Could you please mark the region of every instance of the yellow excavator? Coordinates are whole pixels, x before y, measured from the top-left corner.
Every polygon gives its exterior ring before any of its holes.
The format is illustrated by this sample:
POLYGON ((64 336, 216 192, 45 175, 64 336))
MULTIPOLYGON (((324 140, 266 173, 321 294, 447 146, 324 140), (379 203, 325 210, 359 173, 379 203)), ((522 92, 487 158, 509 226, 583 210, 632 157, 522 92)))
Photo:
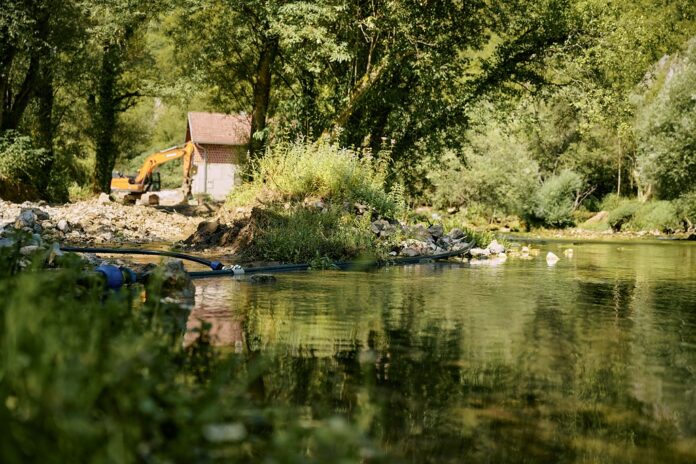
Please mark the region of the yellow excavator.
POLYGON ((182 190, 185 202, 189 197, 191 192, 193 155, 195 150, 195 144, 192 142, 188 142, 184 145, 170 148, 150 155, 145 161, 143 165, 135 176, 128 176, 117 172, 112 175, 111 185, 110 185, 112 192, 127 192, 126 200, 136 200, 146 192, 160 189, 159 173, 155 172, 156 167, 166 163, 183 157, 183 175, 182 190))

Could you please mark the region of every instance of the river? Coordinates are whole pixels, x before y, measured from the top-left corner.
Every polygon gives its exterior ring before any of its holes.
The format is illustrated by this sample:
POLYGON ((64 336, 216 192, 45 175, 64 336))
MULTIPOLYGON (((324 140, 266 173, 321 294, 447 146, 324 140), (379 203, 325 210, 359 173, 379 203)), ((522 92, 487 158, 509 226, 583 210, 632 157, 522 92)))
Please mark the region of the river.
POLYGON ((696 245, 687 243, 549 243, 540 245, 541 255, 531 260, 513 259, 493 265, 430 264, 388 268, 370 272, 316 272, 279 274, 275 284, 257 285, 231 278, 197 280, 196 306, 188 322, 191 329, 201 320, 210 323, 214 342, 240 353, 258 352, 281 360, 282 369, 264 374, 264 393, 301 407, 308 418, 338 414, 348 419, 375 440, 390 462, 696 462, 696 245), (555 266, 549 266, 543 256, 550 250, 562 258, 555 266), (572 258, 563 255, 568 248, 574 249, 572 258))

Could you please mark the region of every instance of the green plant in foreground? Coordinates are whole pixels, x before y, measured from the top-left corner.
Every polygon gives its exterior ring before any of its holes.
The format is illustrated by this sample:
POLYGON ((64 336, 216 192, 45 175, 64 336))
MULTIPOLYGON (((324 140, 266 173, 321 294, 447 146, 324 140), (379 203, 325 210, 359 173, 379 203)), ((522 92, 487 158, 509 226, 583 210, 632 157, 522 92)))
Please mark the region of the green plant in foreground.
POLYGON ((68 256, 63 269, 41 270, 37 267, 44 257, 39 255, 27 271, 20 272, 18 248, 0 247, 0 418, 0 463, 13 464, 28 462, 62 463, 67 462, 322 462, 331 458, 357 461, 370 443, 346 420, 334 417, 310 417, 312 425, 302 424, 302 416, 295 407, 270 398, 253 396, 255 381, 269 369, 275 369, 274 360, 238 355, 224 356, 210 346, 205 328, 199 330, 197 340, 188 346, 182 345, 183 326, 180 305, 160 299, 161 281, 154 280, 147 286, 148 300, 140 302, 139 289, 105 293, 96 279, 87 277, 77 261, 68 256))

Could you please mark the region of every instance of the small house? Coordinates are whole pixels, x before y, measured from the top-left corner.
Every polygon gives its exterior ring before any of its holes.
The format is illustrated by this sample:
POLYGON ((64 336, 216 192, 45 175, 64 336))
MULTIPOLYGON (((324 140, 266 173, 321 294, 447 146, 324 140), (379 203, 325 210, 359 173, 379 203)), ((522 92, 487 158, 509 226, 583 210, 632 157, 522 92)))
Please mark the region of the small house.
POLYGON ((247 155, 251 124, 250 117, 243 114, 232 114, 197 112, 189 112, 186 135, 186 142, 192 141, 196 144, 196 148, 193 161, 195 174, 193 175, 192 194, 206 194, 217 200, 223 200, 232 189, 241 182, 240 173, 240 167, 247 155))

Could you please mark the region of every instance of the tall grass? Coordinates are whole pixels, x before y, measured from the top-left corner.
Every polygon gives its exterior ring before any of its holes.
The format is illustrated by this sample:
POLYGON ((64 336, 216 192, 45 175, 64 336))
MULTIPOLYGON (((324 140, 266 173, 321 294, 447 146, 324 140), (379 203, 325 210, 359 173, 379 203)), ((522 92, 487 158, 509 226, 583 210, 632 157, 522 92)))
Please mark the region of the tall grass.
POLYGON ((234 206, 245 206, 257 200, 282 202, 287 201, 301 201, 306 198, 317 198, 339 204, 343 202, 359 202, 373 208, 381 215, 394 217, 402 213, 404 206, 402 191, 397 188, 388 193, 385 188, 386 162, 374 158, 371 154, 343 148, 331 143, 321 141, 314 144, 303 143, 279 144, 270 149, 264 156, 251 165, 250 173, 253 180, 234 190, 227 201, 234 206))
POLYGON ((319 258, 327 258, 331 260, 349 259, 365 254, 376 254, 378 247, 375 236, 369 229, 370 216, 366 215, 360 218, 347 214, 339 208, 334 206, 325 211, 309 208, 297 207, 289 209, 279 208, 271 208, 264 211, 256 224, 257 229, 253 239, 244 252, 247 258, 256 260, 294 262, 309 262, 319 258))

